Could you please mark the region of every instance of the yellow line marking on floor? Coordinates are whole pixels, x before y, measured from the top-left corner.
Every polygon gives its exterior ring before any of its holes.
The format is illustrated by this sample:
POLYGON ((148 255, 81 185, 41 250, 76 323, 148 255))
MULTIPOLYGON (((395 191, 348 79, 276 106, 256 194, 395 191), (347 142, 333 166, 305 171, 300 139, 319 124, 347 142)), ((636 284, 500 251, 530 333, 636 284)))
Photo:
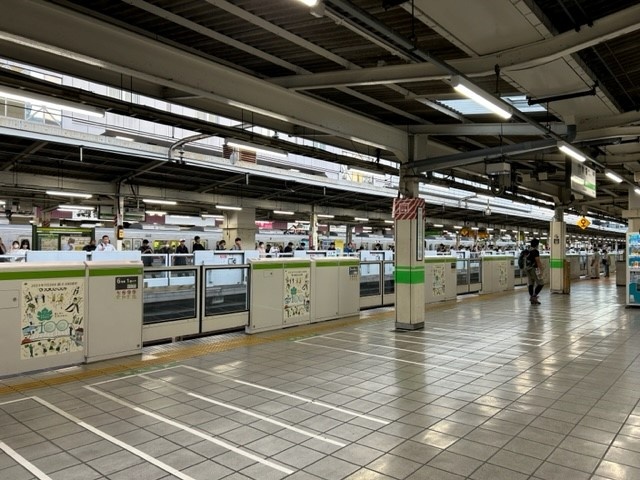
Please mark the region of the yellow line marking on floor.
MULTIPOLYGON (((293 339, 318 333, 342 328, 346 326, 392 320, 395 311, 395 307, 382 307, 378 309, 361 312, 358 317, 350 317, 251 335, 245 335, 241 338, 221 340, 214 334, 210 337, 212 343, 192 345, 167 344, 168 352, 155 352, 143 354, 142 358, 125 357, 113 360, 107 360, 93 364, 84 364, 62 370, 78 369, 82 371, 70 373, 53 370, 44 373, 40 372, 33 374, 26 373, 21 375, 0 380, 0 396, 10 394, 21 393, 31 390, 50 387, 76 381, 83 381, 101 376, 113 375, 138 369, 147 369, 154 366, 170 364, 183 360, 243 347, 293 339), (32 378, 41 374, 44 378, 32 378), (32 380, 24 379, 31 376, 32 380)), ((460 299, 425 305, 425 311, 435 311, 455 307, 460 299)), ((464 300, 483 301, 490 301, 493 294, 477 295, 464 300)), ((517 291, 505 291, 496 294, 517 293, 517 291)))

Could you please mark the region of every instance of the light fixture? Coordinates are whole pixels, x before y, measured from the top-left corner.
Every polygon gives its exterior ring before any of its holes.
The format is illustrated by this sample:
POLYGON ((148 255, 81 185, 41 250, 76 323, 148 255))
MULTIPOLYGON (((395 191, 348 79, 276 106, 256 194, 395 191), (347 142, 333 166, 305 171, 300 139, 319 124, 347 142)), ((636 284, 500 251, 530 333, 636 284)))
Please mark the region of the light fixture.
POLYGON ((129 137, 123 136, 115 136, 115 138, 122 141, 133 142, 134 140, 134 139, 129 137))
POLYGON ((443 226, 443 224, 434 224, 433 227, 436 228, 442 228, 443 226))
POLYGON ((640 187, 635 187, 634 190, 635 193, 639 195, 640 195, 640 187))
POLYGON ((209 214, 201 214, 201 218, 207 218, 220 219, 224 219, 224 217, 223 215, 209 214))
POLYGON ((318 4, 320 0, 300 0, 301 2, 309 7, 314 7, 318 4))
POLYGON ((242 207, 229 206, 221 205, 216 205, 215 208, 221 210, 228 210, 241 211, 242 209, 242 207))
POLYGON ((147 215, 152 215, 163 216, 167 214, 167 212, 166 211, 148 210, 144 212, 147 215))
POLYGON ((72 192, 57 191, 53 191, 49 190, 51 191, 46 191, 46 194, 52 196, 61 196, 72 197, 77 198, 88 199, 92 198, 92 194, 88 194, 72 192))
POLYGON ((226 139, 225 144, 229 147, 233 147, 241 149, 248 150, 256 152, 262 152, 272 154, 278 156, 287 157, 289 153, 283 150, 267 146, 261 146, 239 140, 233 139, 226 139))
POLYGON ((453 228, 456 230, 458 230, 462 229, 462 226, 454 226, 453 228))
POLYGON ((394 224, 396 222, 393 220, 384 220, 384 223, 390 224, 394 224))
POLYGON ((624 179, 611 170, 605 170, 605 175, 611 180, 616 183, 621 183, 623 180, 624 179))
POLYGON ((364 222, 368 222, 369 220, 368 218, 360 217, 354 217, 354 220, 364 222))
POLYGON ((505 119, 511 118, 512 114, 511 108, 507 106, 494 97, 471 83, 462 77, 457 75, 451 77, 451 85, 456 91, 473 100, 487 109, 505 119))
POLYGON ((295 213, 296 212, 290 211, 285 211, 277 210, 273 210, 274 215, 275 214, 288 215, 294 215, 295 213))
POLYGON ((165 200, 147 199, 143 199, 144 204, 145 203, 151 204, 168 205, 177 205, 176 201, 165 200))
POLYGON ((559 150, 571 157, 581 162, 586 161, 587 157, 581 152, 572 146, 564 142, 559 142, 558 145, 559 150))
POLYGON ((326 214, 317 214, 317 217, 320 218, 328 218, 333 219, 334 217, 334 215, 326 214))
POLYGON ((81 211, 85 210, 90 211, 94 210, 94 207, 90 206, 74 205, 68 205, 60 204, 62 205, 58 205, 57 209, 63 211, 81 211))
POLYGON ((78 113, 90 116, 102 118, 106 114, 103 110, 86 105, 82 105, 59 98, 55 98, 44 95, 24 91, 19 89, 3 86, 0 89, 0 97, 40 105, 59 110, 64 110, 78 113))

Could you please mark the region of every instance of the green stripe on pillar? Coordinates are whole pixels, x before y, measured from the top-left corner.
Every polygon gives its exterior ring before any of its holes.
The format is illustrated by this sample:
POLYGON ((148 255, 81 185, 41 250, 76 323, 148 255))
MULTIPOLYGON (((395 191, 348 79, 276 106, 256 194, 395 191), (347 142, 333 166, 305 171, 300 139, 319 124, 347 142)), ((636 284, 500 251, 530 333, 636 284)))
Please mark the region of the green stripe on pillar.
POLYGON ((424 266, 421 265, 413 267, 407 266, 396 266, 394 273, 394 279, 397 284, 423 284, 425 280, 425 275, 424 266))
POLYGON ((550 268, 555 269, 562 269, 564 264, 563 259, 557 259, 551 258, 550 261, 550 268))

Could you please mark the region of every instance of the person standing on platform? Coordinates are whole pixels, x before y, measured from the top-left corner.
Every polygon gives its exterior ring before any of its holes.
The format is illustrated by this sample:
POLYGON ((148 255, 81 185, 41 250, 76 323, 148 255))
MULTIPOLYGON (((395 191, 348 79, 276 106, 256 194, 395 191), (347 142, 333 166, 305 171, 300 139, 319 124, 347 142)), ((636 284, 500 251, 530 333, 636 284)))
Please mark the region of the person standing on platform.
POLYGON ((538 297, 544 285, 542 265, 540 259, 540 254, 538 249, 539 243, 539 239, 535 238, 531 240, 529 252, 527 256, 525 265, 528 281, 528 290, 530 297, 530 303, 533 305, 539 305, 540 303, 538 297))
POLYGON ((216 250, 226 250, 226 241, 224 240, 220 240, 216 245, 216 250))
POLYGON ((0 255, 5 255, 7 253, 7 249, 3 242, 1 238, 0 239, 0 255))
POLYGON ((148 239, 143 239, 142 244, 139 249, 142 255, 142 262, 145 267, 149 267, 153 266, 153 259, 150 255, 154 253, 153 249, 151 247, 148 239))
POLYGON ((610 277, 610 263, 608 251, 605 247, 602 252, 602 263, 604 272, 604 276, 607 278, 610 277))
MULTIPOLYGON (((188 249, 185 244, 186 240, 184 239, 180 239, 179 244, 176 248, 175 253, 182 255, 190 253, 188 249)), ((187 258, 183 256, 175 256, 174 259, 174 265, 178 266, 179 265, 187 265, 187 258)))
POLYGON ((204 246, 200 243, 200 236, 196 236, 195 235, 194 240, 192 247, 192 253, 196 251, 200 251, 205 250, 204 246))
POLYGON ((102 239, 101 240, 96 248, 97 251, 116 251, 115 247, 110 243, 110 237, 107 235, 103 235, 102 239))
POLYGON ((283 253, 292 253, 294 248, 293 242, 289 242, 285 248, 284 247, 283 253))
POLYGON ((64 246, 63 250, 67 251, 71 251, 75 250, 75 239, 72 237, 70 237, 67 242, 68 243, 64 246))
POLYGON ((600 279, 600 271, 601 257, 598 248, 594 248, 592 260, 590 264, 591 269, 591 273, 590 278, 595 279, 600 279))
POLYGON ((28 239, 23 239, 20 244, 20 250, 25 250, 23 251, 30 250, 30 243, 28 239))
POLYGON ((238 251, 239 250, 243 250, 242 244, 241 243, 241 239, 240 237, 236 237, 233 245, 230 250, 234 250, 238 251))
POLYGON ((264 242, 259 242, 257 247, 257 251, 260 257, 265 257, 267 252, 266 251, 265 245, 264 242))
POLYGON ((97 249, 96 244, 96 243, 94 239, 91 239, 90 242, 83 247, 82 250, 86 252, 92 252, 97 249))

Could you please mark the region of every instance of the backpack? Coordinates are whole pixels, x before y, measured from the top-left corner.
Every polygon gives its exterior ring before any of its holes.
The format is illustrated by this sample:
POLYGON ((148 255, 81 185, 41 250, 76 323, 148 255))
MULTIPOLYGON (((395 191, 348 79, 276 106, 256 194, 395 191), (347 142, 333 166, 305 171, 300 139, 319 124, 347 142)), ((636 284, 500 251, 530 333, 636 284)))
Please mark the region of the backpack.
POLYGON ((525 268, 525 265, 526 259, 528 255, 528 250, 522 250, 519 256, 517 261, 518 267, 521 270, 525 268))

